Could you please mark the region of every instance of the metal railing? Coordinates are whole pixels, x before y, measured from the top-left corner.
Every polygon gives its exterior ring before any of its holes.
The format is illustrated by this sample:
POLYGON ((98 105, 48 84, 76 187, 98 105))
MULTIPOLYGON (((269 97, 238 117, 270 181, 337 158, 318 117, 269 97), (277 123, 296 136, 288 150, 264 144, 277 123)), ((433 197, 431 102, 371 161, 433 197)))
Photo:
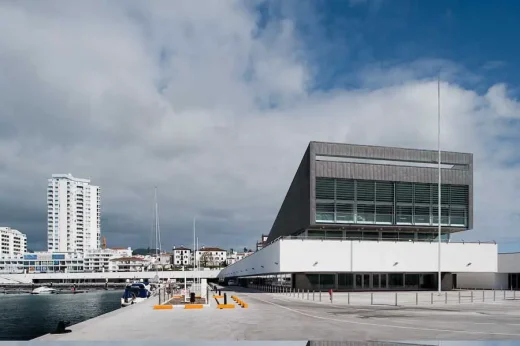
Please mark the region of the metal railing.
POLYGON ((383 291, 361 292, 337 292, 326 290, 320 290, 298 289, 282 286, 260 285, 256 285, 252 287, 264 292, 277 294, 296 299, 318 302, 327 302, 331 304, 344 305, 374 305, 397 306, 430 305, 465 304, 472 303, 490 303, 498 301, 509 301, 520 300, 520 290, 497 290, 493 289, 485 290, 460 290, 444 291, 440 293, 429 291, 383 291))

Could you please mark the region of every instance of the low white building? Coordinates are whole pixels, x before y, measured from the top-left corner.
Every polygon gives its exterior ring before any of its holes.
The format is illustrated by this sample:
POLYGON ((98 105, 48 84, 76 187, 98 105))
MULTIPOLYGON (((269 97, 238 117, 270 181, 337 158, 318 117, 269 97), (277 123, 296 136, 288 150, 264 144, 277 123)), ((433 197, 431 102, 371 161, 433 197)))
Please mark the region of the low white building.
POLYGON ((227 265, 231 265, 254 253, 255 252, 240 252, 232 251, 227 254, 226 263, 227 265))
POLYGON ((132 256, 130 257, 125 257, 115 258, 110 260, 110 266, 109 268, 111 272, 135 272, 144 271, 151 263, 152 260, 136 256, 132 256))
POLYGON ((117 270, 117 266, 111 266, 110 259, 133 256, 131 248, 115 248, 113 249, 105 249, 91 250, 84 253, 66 253, 44 252, 25 253, 18 255, 0 255, 0 273, 69 273, 92 272, 105 272, 113 270, 117 270))
POLYGON ((19 231, 15 229, 8 227, 0 227, 0 255, 20 255, 27 252, 27 236, 19 231))
POLYGON ((111 271, 110 260, 117 258, 124 257, 132 257, 132 251, 130 247, 126 248, 114 248, 102 249, 90 250, 84 253, 84 272, 102 272, 111 271))
POLYGON ((202 247, 201 249, 196 251, 195 258, 200 267, 218 267, 223 266, 223 263, 226 263, 227 256, 227 252, 221 248, 213 247, 202 247))
POLYGON ((186 266, 191 264, 192 262, 192 250, 183 246, 177 247, 173 246, 172 253, 170 262, 175 266, 186 266))
POLYGON ((6 256, 0 256, 0 273, 70 273, 83 272, 83 255, 78 253, 61 253, 39 252, 32 253, 26 253, 22 255, 6 256))

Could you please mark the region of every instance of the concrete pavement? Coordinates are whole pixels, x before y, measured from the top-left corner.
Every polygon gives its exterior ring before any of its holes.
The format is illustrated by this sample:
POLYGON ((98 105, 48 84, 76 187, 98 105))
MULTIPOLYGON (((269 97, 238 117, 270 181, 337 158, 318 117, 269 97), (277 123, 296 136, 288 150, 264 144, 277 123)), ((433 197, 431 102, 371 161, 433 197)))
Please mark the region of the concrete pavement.
POLYGON ((213 301, 211 307, 200 310, 185 310, 181 308, 170 310, 152 310, 153 300, 116 311, 70 327, 71 333, 59 335, 47 335, 37 339, 43 341, 66 340, 90 341, 127 340, 314 340, 351 340, 355 341, 380 340, 479 340, 520 339, 520 301, 512 300, 489 301, 484 303, 410 306, 372 305, 354 305, 320 303, 288 297, 280 294, 264 293, 234 287, 235 291, 227 291, 228 295, 235 294, 250 306, 246 309, 241 308, 218 310, 213 301))

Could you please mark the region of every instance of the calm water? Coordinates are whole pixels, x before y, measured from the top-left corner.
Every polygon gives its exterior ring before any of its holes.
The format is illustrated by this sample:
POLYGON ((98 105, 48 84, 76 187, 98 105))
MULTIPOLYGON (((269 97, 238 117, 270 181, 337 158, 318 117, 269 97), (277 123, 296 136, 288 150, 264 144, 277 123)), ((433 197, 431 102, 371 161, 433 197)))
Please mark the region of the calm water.
POLYGON ((54 331, 60 319, 75 324, 120 308, 120 297, 124 291, 93 291, 85 294, 70 294, 32 295, 28 294, 20 295, 0 295, 0 340, 29 340, 54 331))

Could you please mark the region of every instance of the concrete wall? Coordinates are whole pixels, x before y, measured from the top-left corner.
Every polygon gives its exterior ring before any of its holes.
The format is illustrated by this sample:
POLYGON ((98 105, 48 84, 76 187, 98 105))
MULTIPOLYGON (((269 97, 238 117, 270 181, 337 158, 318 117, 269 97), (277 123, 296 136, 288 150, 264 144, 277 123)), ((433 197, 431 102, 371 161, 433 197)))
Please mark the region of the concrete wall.
MULTIPOLYGON (((347 271, 358 272, 436 272, 438 268, 438 247, 437 243, 354 241, 317 240, 309 239, 305 240, 289 239, 282 239, 280 243, 281 272, 343 272, 347 271)), ((463 243, 441 243, 441 270, 445 272, 497 272, 497 246, 493 244, 463 243)))
POLYGON ((94 273, 56 273, 34 274, 0 274, 0 282, 11 283, 17 282, 20 283, 30 283, 34 280, 82 280, 107 279, 111 280, 120 279, 152 279, 157 275, 162 279, 173 278, 178 279, 182 279, 186 276, 188 279, 197 278, 205 278, 210 279, 215 278, 219 275, 219 270, 205 270, 201 271, 185 271, 187 272, 177 271, 141 272, 116 272, 94 273))
POLYGON ((508 289, 508 278, 507 274, 501 273, 457 273, 457 288, 466 289, 508 289))
POLYGON ((501 273, 520 273, 520 253, 503 253, 498 255, 498 272, 501 273))
POLYGON ((280 273, 280 248, 281 242, 278 241, 246 257, 223 269, 219 274, 219 278, 229 277, 250 276, 268 273, 280 273))
POLYGON ((307 149, 303 157, 278 213, 276 217, 268 237, 267 241, 270 242, 281 236, 290 235, 309 226, 311 222, 310 207, 311 203, 310 198, 310 178, 309 157, 310 159, 309 149, 307 149))
MULTIPOLYGON (((316 239, 282 239, 222 270, 220 277, 246 276, 266 274, 308 272, 409 272, 414 273, 437 272, 438 268, 438 243, 354 241, 322 240, 316 239)), ((474 273, 497 272, 497 244, 485 243, 441 243, 441 268, 442 272, 461 273, 467 272, 474 273)))

